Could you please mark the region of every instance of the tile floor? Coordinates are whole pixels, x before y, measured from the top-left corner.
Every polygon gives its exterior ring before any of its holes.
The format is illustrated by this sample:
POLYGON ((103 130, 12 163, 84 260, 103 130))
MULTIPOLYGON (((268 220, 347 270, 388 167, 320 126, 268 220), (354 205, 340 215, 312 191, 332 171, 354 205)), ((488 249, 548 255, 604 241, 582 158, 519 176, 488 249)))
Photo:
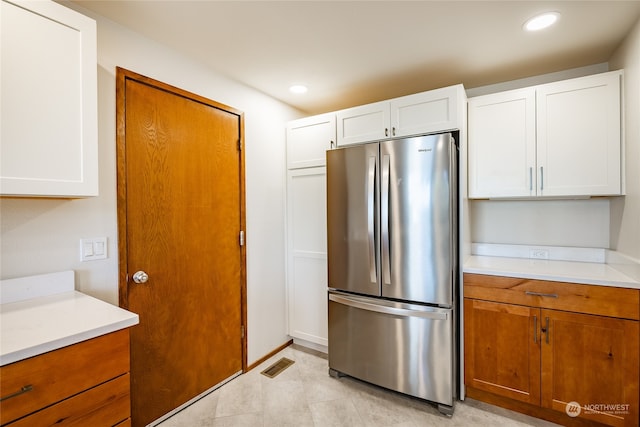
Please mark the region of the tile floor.
POLYGON ((454 415, 449 418, 442 416, 433 405, 376 387, 348 377, 337 379, 329 377, 326 355, 294 345, 283 350, 253 370, 238 377, 161 423, 160 427, 186 426, 191 427, 288 427, 371 426, 390 427, 449 426, 453 427, 488 426, 494 427, 527 426, 549 427, 556 425, 469 399, 456 403, 454 415), (291 359, 296 362, 272 379, 259 373, 283 357, 291 359))

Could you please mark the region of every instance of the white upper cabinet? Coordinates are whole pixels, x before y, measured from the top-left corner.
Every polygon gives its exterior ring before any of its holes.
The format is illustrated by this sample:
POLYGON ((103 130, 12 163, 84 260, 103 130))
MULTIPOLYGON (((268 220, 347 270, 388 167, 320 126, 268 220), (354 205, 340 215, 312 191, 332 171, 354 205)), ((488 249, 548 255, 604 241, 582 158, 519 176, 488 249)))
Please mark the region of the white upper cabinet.
POLYGON ((537 161, 539 194, 545 196, 584 195, 622 195, 621 180, 621 113, 620 90, 621 72, 613 72, 602 75, 591 76, 542 86, 536 91, 537 113, 537 161))
POLYGON ((535 195, 536 148, 535 139, 535 89, 523 89, 468 99, 468 143, 469 193, 470 197, 524 197, 535 195))
POLYGON ((390 105, 389 100, 351 108, 336 112, 337 132, 337 145, 341 146, 384 139, 389 137, 390 123, 390 105))
POLYGON ((336 122, 334 113, 328 113, 292 121, 288 123, 286 128, 287 136, 287 168, 290 169, 320 166, 324 166, 326 162, 326 151, 330 149, 335 145, 336 137, 336 122))
POLYGON ((337 131, 337 142, 339 146, 382 140, 389 138, 409 136, 458 129, 461 125, 458 121, 458 102, 460 92, 464 90, 461 84, 444 88, 342 110, 336 113, 337 131))
POLYGON ((469 180, 469 198, 547 197, 574 197, 616 195, 622 194, 621 163, 621 119, 620 82, 623 72, 618 71, 472 98, 468 101, 469 180))
POLYGON ((397 98, 390 101, 390 115, 391 137, 399 137, 459 129, 460 125, 457 121, 459 92, 463 90, 462 85, 457 85, 397 98))
POLYGON ((0 194, 12 196, 81 197, 98 195, 96 25, 94 20, 54 2, 43 1, 1 0, 1 98, 0 194))

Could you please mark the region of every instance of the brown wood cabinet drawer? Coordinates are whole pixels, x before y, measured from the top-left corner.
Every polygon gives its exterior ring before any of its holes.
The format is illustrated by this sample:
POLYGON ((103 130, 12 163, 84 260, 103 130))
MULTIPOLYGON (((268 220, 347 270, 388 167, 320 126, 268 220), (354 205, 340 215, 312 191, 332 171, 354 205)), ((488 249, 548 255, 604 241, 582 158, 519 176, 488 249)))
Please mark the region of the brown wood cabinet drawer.
POLYGON ((129 330, 125 329, 57 350, 0 367, 0 389, 3 398, 19 391, 24 387, 31 386, 30 390, 0 402, 0 424, 5 424, 43 408, 129 372, 129 330))
POLYGON ((51 426, 102 426, 106 427, 118 425, 130 416, 130 377, 128 373, 115 379, 102 384, 58 403, 45 409, 23 418, 11 424, 12 427, 51 426))
POLYGON ((470 298, 515 304, 573 312, 599 315, 636 320, 640 320, 640 290, 623 288, 528 279, 464 273, 464 297, 470 298))

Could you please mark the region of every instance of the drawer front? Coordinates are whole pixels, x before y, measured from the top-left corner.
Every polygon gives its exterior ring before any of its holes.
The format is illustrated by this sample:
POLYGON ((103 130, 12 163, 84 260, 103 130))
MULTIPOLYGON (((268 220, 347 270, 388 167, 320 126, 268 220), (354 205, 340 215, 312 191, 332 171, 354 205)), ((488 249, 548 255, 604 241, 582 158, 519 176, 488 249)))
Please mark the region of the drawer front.
POLYGON ((21 419, 12 424, 11 427, 50 426, 114 426, 130 418, 130 378, 128 373, 115 379, 67 399, 43 410, 21 419))
POLYGON ((119 331, 4 366, 0 368, 0 388, 3 400, 0 404, 0 424, 5 424, 93 387, 129 372, 129 330, 125 329, 119 331), (30 391, 7 398, 25 387, 30 387, 30 391))
POLYGON ((640 290, 634 289, 538 280, 496 276, 472 274, 464 273, 464 296, 470 298, 515 304, 573 312, 599 315, 636 320, 640 320, 640 290))

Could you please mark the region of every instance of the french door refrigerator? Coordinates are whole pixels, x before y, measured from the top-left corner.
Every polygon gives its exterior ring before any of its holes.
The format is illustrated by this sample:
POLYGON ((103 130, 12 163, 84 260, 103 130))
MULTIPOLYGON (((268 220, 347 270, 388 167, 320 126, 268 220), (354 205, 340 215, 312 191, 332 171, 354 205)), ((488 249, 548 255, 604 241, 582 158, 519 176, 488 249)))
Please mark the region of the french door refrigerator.
POLYGON ((327 151, 327 191, 329 318, 329 373, 333 376, 348 375, 390 389, 436 403, 441 413, 452 414, 455 395, 456 335, 455 317, 458 249, 457 204, 458 196, 457 133, 444 133, 365 144, 327 151))

